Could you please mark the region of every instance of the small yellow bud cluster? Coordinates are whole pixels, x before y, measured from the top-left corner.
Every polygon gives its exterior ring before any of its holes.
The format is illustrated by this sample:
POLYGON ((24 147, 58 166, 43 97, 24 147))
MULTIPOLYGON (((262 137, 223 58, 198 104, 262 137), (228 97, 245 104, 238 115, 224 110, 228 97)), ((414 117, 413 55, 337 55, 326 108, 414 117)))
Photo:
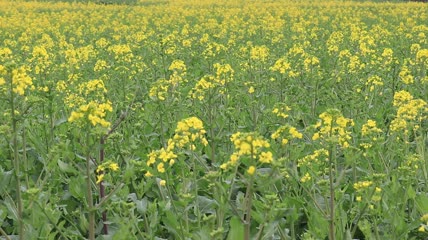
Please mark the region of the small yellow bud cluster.
POLYGON ((115 172, 119 170, 119 168, 118 164, 111 161, 106 161, 97 167, 96 171, 97 175, 97 179, 96 183, 98 184, 102 182, 107 174, 109 173, 108 170, 115 172))
POLYGON ((304 67, 306 72, 308 72, 315 67, 319 67, 320 62, 318 58, 314 56, 307 56, 304 61, 304 67))
POLYGON ((374 88, 378 86, 383 86, 384 84, 382 80, 379 76, 375 75, 372 76, 368 78, 366 83, 365 84, 369 89, 370 92, 372 92, 376 89, 374 88))
POLYGON ((250 159, 249 167, 247 171, 250 175, 254 174, 256 167, 257 163, 262 164, 267 164, 272 163, 273 159, 273 153, 267 150, 270 146, 267 140, 258 134, 254 132, 245 133, 237 132, 231 136, 231 140, 233 143, 235 148, 235 152, 231 156, 229 161, 221 165, 220 168, 225 170, 230 167, 235 166, 240 162, 237 161, 241 158, 246 158, 250 159))
MULTIPOLYGON (((165 173, 165 167, 171 166, 175 163, 177 156, 172 150, 173 149, 169 149, 161 148, 163 149, 153 151, 148 154, 147 166, 150 167, 153 165, 156 165, 156 169, 158 173, 165 173), (165 165, 168 164, 168 166, 165 165)), ((145 174, 147 175, 145 176, 149 176, 151 175, 150 171, 149 172, 150 175, 145 174)))
POLYGON ((313 135, 312 140, 316 140, 321 139, 325 140, 329 142, 334 142, 338 143, 341 147, 345 148, 349 147, 349 142, 351 139, 351 132, 347 129, 355 124, 353 121, 354 120, 343 117, 339 110, 335 109, 331 109, 319 115, 320 121, 314 126, 319 130, 313 135))
POLYGON ((130 47, 128 46, 130 45, 126 45, 116 44, 118 45, 113 45, 109 47, 108 46, 108 51, 114 54, 114 57, 116 61, 131 62, 134 56, 130 47))
POLYGON ((328 168, 327 167, 328 162, 329 158, 329 153, 326 149, 322 148, 321 149, 315 150, 313 153, 306 156, 298 160, 297 165, 300 169, 302 177, 301 176, 300 180, 302 183, 307 182, 313 178, 315 176, 323 175, 328 168))
POLYGON ((149 95, 152 99, 161 101, 165 101, 168 93, 174 93, 174 91, 181 82, 188 82, 185 78, 186 72, 186 67, 185 63, 181 60, 174 60, 168 68, 172 73, 168 79, 164 79, 162 78, 153 83, 149 91, 149 95))
POLYGON ((426 232, 428 229, 428 213, 424 214, 420 219, 421 223, 422 222, 420 227, 418 229, 419 232, 426 232))
POLYGON ((366 124, 363 125, 361 130, 362 136, 365 136, 373 134, 381 133, 382 131, 381 129, 377 128, 376 123, 376 121, 372 120, 369 119, 366 124))
MULTIPOLYGON (((380 141, 378 140, 382 139, 381 133, 384 132, 379 128, 377 127, 376 122, 377 121, 371 120, 370 119, 362 126, 361 131, 361 133, 363 141, 360 145, 364 150, 371 148, 373 146, 373 142, 380 141)), ((365 157, 367 153, 363 153, 365 157)))
POLYGON ((170 90, 171 88, 172 90, 171 82, 165 79, 160 79, 153 83, 149 91, 149 96, 153 99, 163 101, 165 101, 167 94, 170 90))
POLYGON ((411 176, 409 177, 415 176, 417 170, 424 164, 424 160, 422 156, 417 154, 413 154, 411 155, 405 156, 404 160, 398 168, 398 170, 400 170, 402 176, 411 176))
MULTIPOLYGON (((368 201, 369 203, 378 202, 381 200, 381 196, 382 190, 380 187, 375 186, 375 183, 372 181, 360 181, 353 184, 353 188, 355 189, 356 195, 356 200, 357 202, 361 202, 364 200, 368 201)), ((370 204, 369 208, 372 209, 374 208, 373 204, 370 204)))
POLYGON ((206 75, 201 78, 196 84, 194 88, 189 92, 189 96, 194 99, 202 100, 205 99, 205 95, 212 89, 218 88, 218 92, 221 94, 225 94, 226 88, 225 89, 226 84, 232 81, 234 76, 234 71, 229 64, 223 64, 215 63, 214 66, 215 71, 215 75, 206 75))
POLYGON ((402 67, 400 73, 399 71, 399 76, 401 80, 404 84, 410 84, 414 83, 414 77, 406 64, 405 63, 402 67))
POLYGON ((276 115, 277 117, 281 117, 281 118, 285 119, 289 117, 289 111, 291 111, 291 108, 285 104, 283 103, 276 103, 272 111, 272 113, 276 115))
POLYGON ((184 61, 180 60, 174 60, 171 64, 168 69, 169 70, 173 72, 171 76, 170 77, 171 84, 175 86, 176 85, 177 85, 181 82, 188 82, 184 78, 186 74, 186 71, 187 69, 185 64, 184 61))
POLYGON ((272 139, 276 140, 280 140, 280 141, 282 145, 286 145, 291 139, 301 139, 303 136, 297 129, 293 127, 288 125, 284 125, 284 126, 279 127, 271 136, 272 139))

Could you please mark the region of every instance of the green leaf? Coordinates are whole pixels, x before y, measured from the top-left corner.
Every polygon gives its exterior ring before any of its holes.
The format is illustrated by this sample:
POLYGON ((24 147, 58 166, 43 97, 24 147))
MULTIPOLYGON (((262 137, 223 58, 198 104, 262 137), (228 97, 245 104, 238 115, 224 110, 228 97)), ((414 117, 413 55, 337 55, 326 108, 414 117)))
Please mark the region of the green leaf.
POLYGON ((65 162, 60 160, 59 158, 58 161, 57 161, 59 169, 63 172, 68 173, 77 173, 76 169, 75 169, 69 164, 65 162))
POLYGON ((148 201, 146 197, 141 200, 136 200, 136 208, 139 213, 144 214, 147 212, 148 201))
POLYGON ((164 223, 166 228, 167 228, 169 232, 175 234, 173 235, 178 236, 178 232, 180 231, 180 225, 179 223, 176 215, 171 212, 173 211, 166 211, 166 218, 163 218, 164 223))
POLYGON ((0 168, 0 195, 3 195, 3 191, 9 187, 7 186, 10 186, 11 179, 13 172, 11 171, 2 171, 4 170, 0 168))
POLYGON ((197 202, 199 206, 199 209, 201 213, 213 213, 215 212, 214 207, 217 205, 215 200, 213 200, 204 196, 197 196, 197 202))
POLYGON ((85 194, 86 190, 85 192, 86 187, 85 180, 83 176, 77 176, 71 178, 69 184, 69 190, 72 196, 80 200, 81 200, 84 198, 85 194))
POLYGON ((244 225, 238 217, 235 216, 231 218, 230 223, 230 230, 228 235, 227 240, 233 240, 244 239, 244 225))
POLYGON ((407 188, 407 195, 409 199, 414 199, 416 197, 416 193, 414 189, 410 186, 407 188))
POLYGON ((415 199, 417 208, 419 212, 424 213, 428 212, 428 196, 424 195, 417 195, 415 199))

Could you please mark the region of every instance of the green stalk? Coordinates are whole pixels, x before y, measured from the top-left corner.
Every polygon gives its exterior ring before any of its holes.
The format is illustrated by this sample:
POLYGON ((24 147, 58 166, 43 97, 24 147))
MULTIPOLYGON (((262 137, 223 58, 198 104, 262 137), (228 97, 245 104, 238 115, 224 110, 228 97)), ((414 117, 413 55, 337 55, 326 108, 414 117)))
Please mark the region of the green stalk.
MULTIPOLYGON (((87 151, 86 158, 86 182, 88 211, 89 224, 88 228, 88 239, 91 240, 95 240, 95 214, 93 204, 92 181, 91 183, 91 171, 90 166, 91 160, 89 152, 89 148, 87 151)), ((89 144, 89 134, 87 134, 86 143, 87 144, 89 144)))
POLYGON ((21 194, 20 165, 18 150, 17 135, 17 120, 15 114, 15 107, 13 87, 12 79, 10 79, 10 99, 11 113, 12 133, 13 131, 12 139, 14 159, 13 160, 14 170, 16 181, 16 199, 18 207, 17 211, 18 231, 19 239, 22 240, 24 239, 24 226, 22 217, 23 209, 22 198, 21 194))
POLYGON ((335 160, 335 153, 334 146, 331 146, 331 148, 329 152, 329 178, 330 202, 329 200, 330 205, 329 234, 329 240, 335 240, 335 220, 335 202, 334 198, 335 198, 334 186, 333 171, 333 167, 335 160))
POLYGON ((0 227, 0 231, 1 235, 5 237, 6 240, 12 240, 10 238, 4 230, 0 227))
POLYGON ((195 157, 193 151, 192 153, 193 171, 193 181, 195 185, 194 186, 195 202, 196 200, 195 209, 195 214, 197 218, 198 222, 198 229, 201 229, 201 213, 199 208, 198 193, 197 175, 197 166, 195 157))
MULTIPOLYGON (((166 187, 165 185, 166 191, 171 202, 172 208, 177 217, 178 216, 179 216, 176 205, 175 204, 170 191, 169 184, 169 179, 167 174, 166 187)), ((182 240, 186 239, 185 236, 183 229, 183 226, 181 221, 177 221, 179 222, 179 230, 180 236, 182 240)), ((187 231, 188 233, 188 228, 187 231)), ((187 219, 186 220, 187 222, 187 219)))
POLYGON ((252 176, 251 179, 247 186, 245 198, 246 200, 244 220, 244 239, 246 240, 250 240, 251 220, 251 212, 252 204, 253 186, 252 188, 254 178, 252 176))

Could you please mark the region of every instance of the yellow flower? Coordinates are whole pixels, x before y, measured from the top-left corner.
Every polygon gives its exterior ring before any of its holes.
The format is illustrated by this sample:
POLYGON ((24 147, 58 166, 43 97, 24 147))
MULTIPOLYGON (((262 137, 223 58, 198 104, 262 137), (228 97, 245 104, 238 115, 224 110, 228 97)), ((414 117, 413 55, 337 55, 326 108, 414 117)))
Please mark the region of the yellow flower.
POLYGON ((109 167, 112 171, 116 171, 120 168, 119 167, 117 163, 111 163, 109 166, 109 167))
POLYGON ((160 186, 165 186, 166 185, 166 181, 164 180, 160 180, 159 182, 160 186))
POLYGON ((105 174, 99 174, 101 175, 97 175, 97 179, 96 184, 98 184, 103 181, 105 174))
POLYGON ((427 213, 423 215, 420 219, 422 222, 428 222, 428 213, 427 213))
POLYGON ((247 171, 248 174, 250 175, 254 175, 256 168, 254 166, 250 166, 247 171))
POLYGON ((259 161, 263 163, 271 163, 273 161, 273 157, 272 152, 268 151, 270 152, 262 152, 259 157, 259 161))
POLYGON ((253 86, 251 86, 248 91, 248 93, 252 94, 253 92, 254 94, 255 90, 253 86))
POLYGON ((158 172, 163 173, 165 172, 164 163, 162 162, 158 164, 157 167, 158 172))
POLYGON ((307 173, 299 180, 303 183, 304 183, 311 180, 311 177, 309 173, 307 173))

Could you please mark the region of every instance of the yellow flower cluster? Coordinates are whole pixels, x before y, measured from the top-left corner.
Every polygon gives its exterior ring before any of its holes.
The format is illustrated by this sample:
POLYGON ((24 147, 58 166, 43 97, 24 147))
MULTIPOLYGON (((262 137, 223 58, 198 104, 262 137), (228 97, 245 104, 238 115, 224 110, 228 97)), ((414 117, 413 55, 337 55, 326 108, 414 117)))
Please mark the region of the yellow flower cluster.
MULTIPOLYGON (((364 197, 368 198, 367 200, 370 202, 379 202, 381 199, 381 194, 382 190, 380 187, 374 186, 374 182, 372 181, 360 181, 353 184, 353 188, 355 189, 356 193, 356 201, 359 202, 365 200, 364 197)), ((372 210, 374 207, 371 203, 369 207, 372 210)))
POLYGON ((333 142, 338 144, 342 147, 345 148, 349 147, 349 142, 351 139, 351 132, 347 129, 355 124, 353 121, 354 120, 343 117, 340 111, 336 109, 330 109, 325 112, 319 115, 320 121, 314 126, 319 130, 313 135, 312 140, 322 139, 328 142, 333 142))
POLYGON ((289 70, 291 69, 291 66, 288 60, 284 57, 279 59, 278 59, 272 67, 270 67, 270 70, 274 72, 279 72, 280 74, 284 74, 289 70))
POLYGON ((382 80, 379 76, 375 75, 373 76, 372 76, 368 78, 366 84, 365 84, 368 88, 369 86, 369 91, 372 92, 376 89, 374 88, 378 86, 383 86, 384 84, 382 80))
POLYGON ((102 182, 104 179, 106 174, 108 174, 107 170, 111 170, 111 171, 115 172, 119 170, 119 168, 118 164, 111 161, 106 161, 98 166, 96 170, 97 175, 97 179, 96 183, 98 184, 102 182))
POLYGON ((98 125, 102 127, 107 128, 112 124, 106 120, 105 120, 107 112, 112 112, 113 110, 111 101, 105 100, 104 96, 107 92, 103 80, 96 79, 83 83, 76 86, 77 92, 72 92, 66 88, 63 84, 57 83, 57 89, 61 89, 65 88, 65 91, 68 91, 64 101, 68 107, 73 108, 78 105, 77 109, 73 110, 70 115, 68 119, 69 122, 76 122, 80 125, 84 125, 88 121, 93 127, 98 125))
POLYGON ((108 51, 112 52, 114 55, 115 60, 119 61, 128 62, 128 63, 131 62, 134 56, 130 47, 131 46, 126 45, 118 44, 116 45, 110 46, 108 49, 108 51))
POLYGON ((79 122, 79 124, 83 124, 87 119, 94 126, 100 125, 101 126, 105 128, 108 128, 111 124, 111 123, 105 120, 106 112, 112 112, 112 105, 110 101, 105 102, 103 103, 99 103, 95 101, 90 101, 89 103, 82 105, 76 110, 71 112, 71 114, 69 118, 68 119, 69 122, 79 122))
POLYGON ((272 139, 277 140, 277 139, 282 143, 280 144, 285 145, 292 139, 301 139, 303 136, 296 128, 288 125, 284 125, 284 126, 279 127, 271 136, 272 139))
POLYGON ((420 49, 416 54, 416 61, 425 65, 426 66, 428 66, 428 49, 420 49))
POLYGON ((298 160, 298 167, 308 166, 310 167, 311 166, 320 164, 328 162, 329 157, 329 153, 326 149, 322 148, 321 149, 315 150, 312 154, 308 155, 303 158, 298 160))
MULTIPOLYGON (((150 167, 155 166, 155 172, 160 173, 165 173, 166 169, 174 165, 178 156, 173 150, 179 150, 178 148, 184 149, 185 148, 195 150, 196 146, 195 144, 199 141, 203 146, 207 146, 208 142, 204 135, 206 132, 203 126, 203 122, 199 118, 195 117, 191 117, 182 120, 178 122, 175 132, 174 136, 168 140, 167 147, 152 151, 147 155, 148 159, 146 162, 147 167, 152 168, 150 167)), ((151 177, 154 171, 148 170, 145 174, 146 177, 151 177)))
MULTIPOLYGON (((378 141, 379 140, 383 137, 379 135, 383 132, 380 128, 377 127, 376 121, 370 119, 364 124, 363 124, 361 129, 362 143, 359 144, 362 149, 366 150, 372 147, 374 142, 378 141)), ((363 154, 365 157, 367 154, 365 151, 363 154)))
POLYGON ((22 96, 25 94, 25 90, 29 88, 31 89, 35 89, 32 78, 26 74, 28 70, 26 67, 20 67, 13 69, 9 72, 8 73, 8 69, 4 66, 0 64, 0 86, 5 85, 7 77, 5 75, 11 74, 12 82, 12 91, 17 94, 22 96))
POLYGON ((297 165, 300 169, 303 176, 299 179, 303 183, 310 181, 315 176, 323 175, 327 169, 326 164, 328 163, 329 157, 329 153, 326 149, 322 148, 321 149, 315 150, 313 153, 306 156, 298 160, 297 165))
POLYGON ((184 61, 180 60, 174 60, 171 64, 168 69, 169 70, 173 72, 171 76, 170 77, 171 84, 174 86, 178 85, 181 82, 186 82, 188 81, 182 78, 186 75, 186 71, 187 69, 185 64, 184 61))
POLYGON ((414 154, 406 156, 405 156, 404 160, 398 168, 401 172, 401 173, 404 177, 407 173, 407 176, 415 176, 416 172, 420 167, 421 166, 423 166, 424 162, 423 156, 422 156, 418 154, 414 154))
POLYGON ((204 146, 208 146, 208 142, 204 136, 206 132, 204 129, 202 121, 196 117, 190 117, 178 122, 177 127, 175 131, 175 135, 173 136, 171 144, 175 144, 176 147, 185 148, 187 145, 192 151, 197 147, 193 144, 198 139, 204 146))
POLYGON ((290 107, 285 104, 281 103, 277 103, 273 109, 272 112, 273 113, 277 116, 285 119, 289 117, 289 111, 291 111, 291 107, 290 107))
MULTIPOLYGON (((172 166, 175 163, 177 156, 172 150, 174 150, 169 147, 167 148, 162 148, 158 150, 153 151, 148 154, 147 166, 149 167, 155 164, 156 164, 156 169, 158 173, 164 173, 165 171, 165 167, 172 166), (165 166, 165 164, 168 164, 168 166, 165 166)), ((151 176, 147 174, 146 172, 146 176, 151 176)))
POLYGON ((407 65, 403 65, 400 72, 399 71, 399 76, 401 80, 404 84, 410 84, 414 83, 414 78, 409 69, 407 65))
POLYGON ((419 232, 424 232, 428 231, 428 213, 424 214, 420 219, 421 223, 422 222, 420 227, 418 229, 419 232))
POLYGON ((165 79, 160 79, 153 83, 149 91, 149 95, 152 99, 156 99, 161 101, 165 101, 167 94, 171 87, 171 82, 165 79))
POLYGON ((149 91, 149 96, 153 99, 161 101, 165 101, 168 93, 174 93, 178 85, 182 82, 188 82, 185 78, 186 72, 186 66, 183 60, 174 60, 170 65, 168 69, 173 72, 168 79, 160 79, 153 83, 149 91))
POLYGON ((364 124, 361 129, 362 136, 365 136, 373 134, 381 133, 382 131, 381 129, 377 127, 376 121, 370 119, 366 121, 368 122, 364 124))
POLYGON ((205 99, 205 96, 211 89, 218 88, 218 92, 221 94, 225 94, 226 89, 225 87, 228 83, 232 81, 234 76, 234 71, 229 64, 223 64, 215 63, 214 66, 215 72, 216 72, 214 76, 210 75, 205 75, 196 83, 194 88, 189 92, 189 96, 194 99, 202 100, 205 99))
POLYGON ((44 46, 35 46, 33 49, 32 53, 32 57, 29 61, 33 63, 35 66, 34 65, 34 70, 36 74, 39 74, 46 71, 50 64, 52 64, 50 57, 48 52, 44 46))
POLYGON ((244 133, 238 132, 231 136, 231 140, 234 145, 235 151, 231 156, 228 162, 221 164, 220 168, 224 170, 237 165, 240 158, 248 158, 251 162, 249 170, 248 168, 248 173, 254 172, 251 167, 257 164, 252 161, 258 160, 258 164, 267 164, 272 163, 273 159, 273 153, 267 150, 270 146, 269 142, 261 136, 255 132, 244 133))
POLYGON ((260 46, 255 46, 251 48, 250 53, 250 59, 253 60, 257 61, 264 62, 266 61, 269 55, 269 48, 268 48, 264 45, 260 46))
POLYGON ((415 130, 420 127, 419 123, 427 118, 428 108, 428 103, 421 99, 413 99, 413 96, 408 92, 403 90, 398 92, 394 96, 394 100, 393 105, 398 108, 395 118, 391 121, 390 129, 392 132, 396 132, 403 131, 407 134, 409 126, 412 126, 415 130))

